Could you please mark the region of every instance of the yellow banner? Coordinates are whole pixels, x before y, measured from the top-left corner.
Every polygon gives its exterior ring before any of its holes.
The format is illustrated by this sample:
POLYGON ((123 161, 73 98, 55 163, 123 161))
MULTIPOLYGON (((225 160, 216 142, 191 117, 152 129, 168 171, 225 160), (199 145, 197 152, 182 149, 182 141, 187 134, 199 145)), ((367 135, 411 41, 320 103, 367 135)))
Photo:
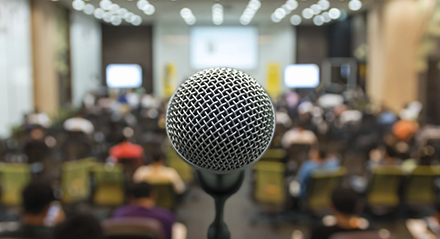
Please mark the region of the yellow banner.
POLYGON ((280 96, 282 92, 281 77, 280 71, 281 67, 279 63, 273 62, 267 64, 267 78, 266 89, 269 95, 272 99, 275 99, 280 96))
POLYGON ((163 79, 164 85, 163 84, 164 90, 164 96, 167 97, 171 97, 174 92, 176 88, 175 83, 176 85, 176 79, 177 75, 176 70, 176 65, 173 63, 168 63, 165 67, 164 81, 163 79))

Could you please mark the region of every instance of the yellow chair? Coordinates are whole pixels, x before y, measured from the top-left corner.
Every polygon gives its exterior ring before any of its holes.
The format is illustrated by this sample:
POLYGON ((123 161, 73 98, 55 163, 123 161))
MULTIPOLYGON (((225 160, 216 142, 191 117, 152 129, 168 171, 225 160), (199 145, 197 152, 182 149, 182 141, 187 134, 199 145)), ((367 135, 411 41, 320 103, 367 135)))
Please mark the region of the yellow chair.
POLYGON ((22 201, 22 191, 31 180, 30 165, 26 164, 5 163, 0 165, 0 171, 2 183, 1 204, 8 206, 19 206, 22 201))
POLYGON ((417 205, 432 205, 435 199, 434 186, 434 182, 436 178, 440 177, 440 166, 417 166, 413 171, 409 177, 405 184, 404 191, 403 201, 408 204, 417 205))
POLYGON ((87 200, 90 196, 91 191, 90 180, 90 171, 95 164, 96 158, 86 158, 84 159, 66 162, 63 164, 62 169, 61 188, 63 193, 61 198, 62 202, 67 204, 77 202, 83 200, 87 200))
POLYGON ((153 192, 156 193, 156 206, 159 207, 167 209, 171 211, 174 211, 176 207, 176 197, 172 182, 167 182, 165 183, 149 183, 152 187, 153 192))
POLYGON ((191 167, 186 163, 175 153, 174 149, 170 146, 169 149, 166 154, 166 158, 167 166, 171 168, 175 169, 184 182, 188 184, 194 181, 194 172, 192 167, 191 167))
POLYGON ((285 202, 286 196, 286 189, 284 176, 285 168, 284 164, 279 162, 263 161, 259 161, 254 165, 255 185, 254 196, 256 201, 260 203, 264 203, 279 206, 283 206, 285 202))
POLYGON ((123 166, 119 164, 111 164, 97 163, 91 170, 93 177, 95 186, 93 198, 93 202, 95 205, 106 206, 118 206, 124 203, 125 196, 124 181, 124 173, 123 166))
POLYGON ((367 202, 369 206, 376 207, 374 206, 383 207, 397 207, 399 204, 399 189, 401 181, 403 176, 403 172, 400 167, 388 166, 378 167, 374 169, 367 193, 367 202))
POLYGON ((285 159, 287 154, 286 150, 282 149, 268 149, 264 155, 262 157, 260 161, 268 161, 281 162, 285 159))
POLYGON ((306 202, 308 209, 315 212, 323 210, 329 209, 331 205, 331 195, 334 190, 339 186, 342 179, 345 175, 347 171, 345 167, 338 167, 340 168, 333 169, 317 170, 313 171, 309 185, 307 187, 307 193, 306 202))

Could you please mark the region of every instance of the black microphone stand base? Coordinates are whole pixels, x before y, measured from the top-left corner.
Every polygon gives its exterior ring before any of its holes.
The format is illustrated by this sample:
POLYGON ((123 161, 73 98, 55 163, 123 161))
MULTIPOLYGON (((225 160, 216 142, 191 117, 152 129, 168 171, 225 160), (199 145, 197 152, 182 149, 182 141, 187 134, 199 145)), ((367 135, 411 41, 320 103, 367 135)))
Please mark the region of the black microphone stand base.
POLYGON ((231 235, 229 230, 224 220, 224 206, 226 201, 230 196, 238 191, 241 186, 246 172, 242 171, 237 172, 228 174, 217 174, 207 173, 202 171, 196 170, 196 176, 203 190, 214 198, 215 203, 215 207, 216 213, 214 222, 210 226, 208 230, 208 239, 230 239, 231 235))

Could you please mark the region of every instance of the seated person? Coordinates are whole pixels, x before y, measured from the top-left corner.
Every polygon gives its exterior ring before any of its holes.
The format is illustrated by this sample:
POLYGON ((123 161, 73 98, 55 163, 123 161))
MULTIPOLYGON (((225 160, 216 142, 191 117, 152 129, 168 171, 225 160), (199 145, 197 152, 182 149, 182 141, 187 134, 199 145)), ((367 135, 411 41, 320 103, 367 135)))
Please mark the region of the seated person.
POLYGON ((402 164, 402 160, 398 158, 397 157, 397 153, 393 146, 389 145, 385 145, 385 152, 383 156, 379 158, 375 157, 371 158, 369 162, 369 166, 371 170, 379 166, 399 166, 402 164))
POLYGON ((103 230, 99 221, 91 215, 75 215, 70 218, 56 226, 53 233, 53 239, 103 239, 104 235, 103 230))
POLYGON ((285 133, 282 138, 281 143, 284 148, 287 149, 293 144, 302 144, 317 145, 318 143, 317 137, 316 137, 315 133, 311 131, 304 128, 304 123, 297 123, 296 126, 285 133))
POLYGON ((303 162, 297 173, 296 180, 300 183, 301 187, 301 196, 303 199, 306 195, 307 190, 307 186, 310 182, 313 171, 316 170, 334 169, 339 167, 339 161, 333 157, 329 158, 326 158, 327 155, 325 151, 314 149, 310 151, 310 159, 303 162))
MULTIPOLYGON (((53 191, 49 184, 39 183, 30 183, 24 190, 22 195, 23 197, 23 213, 21 216, 21 224, 17 231, 7 231, 0 234, 0 238, 15 238, 38 239, 49 239, 52 231, 51 228, 46 226, 48 212, 51 204, 55 202, 54 192, 53 191)), ((53 215, 53 224, 56 224, 64 220, 64 214, 61 209, 56 215, 53 215)))
POLYGON ((127 197, 130 205, 123 206, 115 210, 112 217, 115 218, 131 217, 135 217, 150 218, 155 219, 160 222, 163 227, 165 234, 167 239, 172 239, 172 229, 175 222, 175 215, 171 212, 165 209, 155 207, 155 197, 149 184, 145 182, 141 182, 134 185, 127 191, 127 197))
POLYGON ((330 238, 334 234, 344 232, 362 231, 368 228, 368 221, 365 220, 356 216, 361 210, 361 206, 358 199, 358 196, 352 189, 339 188, 334 190, 331 197, 333 214, 336 220, 334 226, 327 226, 321 225, 311 228, 311 239, 326 239, 330 238))
POLYGON ((63 127, 66 131, 71 132, 82 132, 87 135, 90 135, 94 133, 95 129, 93 123, 84 117, 85 113, 84 113, 75 117, 68 119, 64 122, 63 127))
POLYGON ((129 138, 125 136, 124 136, 120 143, 114 146, 110 149, 110 156, 116 158, 117 162, 120 162, 122 158, 123 159, 128 159, 133 160, 133 162, 137 167, 142 165, 144 156, 144 152, 143 148, 139 145, 129 142, 129 138))
POLYGON ((142 166, 138 168, 135 172, 133 176, 133 181, 136 183, 140 182, 157 183, 170 182, 173 184, 174 190, 177 194, 182 194, 185 190, 185 185, 183 181, 175 169, 164 166, 162 154, 158 153, 153 153, 152 158, 153 162, 147 166, 142 166))
POLYGON ((45 133, 42 128, 38 127, 33 129, 32 129, 29 135, 29 138, 26 143, 24 147, 24 151, 28 158, 28 163, 32 163, 41 162, 49 155, 50 151, 50 150, 45 141, 45 133))

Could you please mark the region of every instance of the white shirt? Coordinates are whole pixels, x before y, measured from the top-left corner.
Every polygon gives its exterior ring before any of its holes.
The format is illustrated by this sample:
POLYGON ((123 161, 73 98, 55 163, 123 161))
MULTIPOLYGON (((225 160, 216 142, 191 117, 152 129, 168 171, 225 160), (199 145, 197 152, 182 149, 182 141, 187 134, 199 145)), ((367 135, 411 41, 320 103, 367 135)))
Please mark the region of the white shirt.
POLYGON ((312 131, 308 130, 303 130, 301 131, 296 128, 295 128, 288 131, 283 135, 281 143, 284 148, 288 148, 293 144, 308 144, 313 145, 313 144, 317 143, 317 138, 316 136, 312 131))
POLYGON ((133 176, 133 181, 136 183, 143 182, 152 183, 152 184, 156 183, 171 182, 173 185, 174 189, 177 194, 182 194, 185 190, 185 185, 183 181, 175 169, 163 166, 157 166, 150 165, 146 166, 142 166, 138 168, 135 172, 133 176))
POLYGON ((77 117, 73 118, 71 118, 65 121, 63 125, 64 129, 67 131, 81 131, 85 133, 86 134, 92 134, 94 131, 95 130, 93 124, 88 120, 83 118, 77 117))

